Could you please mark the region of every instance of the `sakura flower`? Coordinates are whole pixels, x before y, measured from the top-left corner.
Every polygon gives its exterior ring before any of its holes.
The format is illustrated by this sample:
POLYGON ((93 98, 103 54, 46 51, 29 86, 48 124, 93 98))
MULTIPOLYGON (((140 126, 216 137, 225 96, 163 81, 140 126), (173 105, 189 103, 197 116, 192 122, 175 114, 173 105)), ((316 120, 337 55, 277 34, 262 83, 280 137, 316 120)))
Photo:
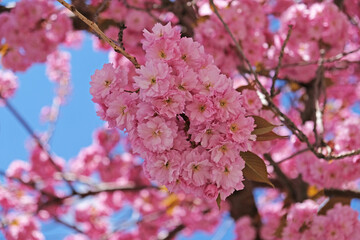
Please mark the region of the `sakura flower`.
POLYGON ((242 100, 240 94, 233 90, 233 89, 227 88, 229 89, 225 92, 221 94, 216 94, 215 99, 215 105, 219 112, 219 113, 216 117, 221 121, 225 121, 238 115, 243 115, 245 111, 243 107, 242 106, 242 100))
POLYGON ((90 93, 92 94, 94 99, 102 99, 109 95, 111 88, 111 86, 115 80, 115 70, 110 62, 109 64, 104 64, 103 68, 100 70, 96 70, 94 74, 94 75, 91 76, 91 80, 90 85, 91 85, 90 89, 90 93))
POLYGON ((145 66, 141 66, 141 69, 138 69, 137 72, 140 75, 134 77, 135 82, 135 86, 140 88, 140 97, 144 99, 147 97, 157 97, 161 96, 166 93, 169 89, 170 84, 169 79, 169 75, 171 71, 167 64, 159 61, 150 61, 145 64, 145 66))
POLYGON ((184 180, 190 181, 190 182, 196 186, 200 186, 205 184, 207 181, 210 175, 210 169, 211 165, 209 161, 210 161, 210 154, 204 149, 199 147, 187 153, 185 153, 185 160, 186 162, 184 168, 183 176, 184 180))
POLYGON ((186 108, 186 112, 190 119, 193 124, 198 124, 202 122, 209 121, 212 119, 215 112, 215 110, 213 106, 213 103, 205 96, 199 94, 192 97, 194 98, 192 103, 188 104, 186 108))
POLYGON ((177 134, 177 128, 173 121, 167 121, 160 117, 154 117, 145 122, 138 125, 137 130, 141 139, 142 139, 143 143, 148 150, 155 152, 162 152, 170 149, 173 145, 173 141, 177 134))

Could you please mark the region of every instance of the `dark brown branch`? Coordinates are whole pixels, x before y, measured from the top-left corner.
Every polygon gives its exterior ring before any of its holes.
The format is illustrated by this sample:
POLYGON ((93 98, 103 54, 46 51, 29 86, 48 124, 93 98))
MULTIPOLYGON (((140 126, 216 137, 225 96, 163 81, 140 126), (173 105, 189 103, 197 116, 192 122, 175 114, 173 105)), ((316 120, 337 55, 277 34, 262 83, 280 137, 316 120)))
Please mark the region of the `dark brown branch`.
POLYGON ((278 165, 272 158, 270 155, 271 154, 264 154, 264 158, 273 166, 275 174, 277 175, 279 180, 281 183, 285 188, 293 200, 297 201, 297 196, 295 190, 294 192, 294 187, 291 182, 289 178, 286 176, 278 165))
POLYGON ((355 198, 360 199, 360 192, 348 190, 329 189, 328 189, 324 189, 324 194, 329 197, 340 197, 355 198))

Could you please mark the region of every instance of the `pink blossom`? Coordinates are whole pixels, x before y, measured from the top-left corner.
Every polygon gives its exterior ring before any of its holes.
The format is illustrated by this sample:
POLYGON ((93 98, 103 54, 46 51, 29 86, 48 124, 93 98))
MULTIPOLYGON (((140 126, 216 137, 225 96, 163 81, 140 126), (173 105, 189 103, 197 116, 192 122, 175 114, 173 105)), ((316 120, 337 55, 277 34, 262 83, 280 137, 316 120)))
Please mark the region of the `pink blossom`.
POLYGON ((108 95, 110 94, 112 85, 114 83, 115 79, 115 70, 110 62, 109 64, 104 64, 102 69, 100 70, 96 70, 94 74, 91 76, 91 80, 90 85, 91 85, 90 89, 90 93, 92 94, 94 99, 103 99, 108 95))
POLYGON ((184 180, 191 182, 193 185, 198 186, 204 185, 207 181, 209 179, 211 166, 210 162, 210 154, 204 149, 199 147, 185 154, 184 172, 182 174, 184 180))
MULTIPOLYGON (((216 183, 218 187, 222 187, 225 189, 227 188, 240 190, 244 188, 244 185, 242 184, 243 178, 242 170, 245 166, 245 162, 240 157, 238 158, 237 158, 235 162, 231 163, 230 161, 224 161, 219 167, 215 168, 213 168, 213 175, 216 183)), ((226 196, 221 196, 223 200, 224 198, 225 200, 226 196)))
POLYGON ((171 70, 168 65, 162 62, 158 61, 148 61, 145 66, 141 66, 141 68, 136 71, 139 75, 134 77, 135 82, 135 86, 140 88, 140 97, 144 99, 147 97, 157 97, 161 96, 166 93, 169 89, 170 84, 169 79, 171 70))
POLYGON ((214 184, 209 184, 205 186, 204 191, 205 196, 209 199, 213 199, 212 200, 217 198, 218 194, 218 189, 216 185, 214 184))
POLYGON ((196 125, 203 122, 207 121, 211 121, 215 112, 215 110, 213 106, 213 104, 207 97, 203 95, 198 94, 193 96, 193 102, 191 103, 186 106, 186 113, 189 117, 192 123, 196 125))
POLYGON ((215 117, 221 121, 225 121, 231 118, 233 118, 239 115, 241 116, 243 115, 245 111, 242 105, 243 102, 240 94, 232 89, 233 88, 228 88, 224 93, 220 94, 216 94, 215 99, 215 105, 218 110, 219 114, 215 117))
POLYGON ((173 141, 177 134, 177 128, 174 122, 170 121, 167 121, 160 117, 154 117, 145 122, 138 125, 137 130, 141 139, 142 139, 143 143, 148 150, 155 152, 162 152, 170 149, 173 145, 173 141))

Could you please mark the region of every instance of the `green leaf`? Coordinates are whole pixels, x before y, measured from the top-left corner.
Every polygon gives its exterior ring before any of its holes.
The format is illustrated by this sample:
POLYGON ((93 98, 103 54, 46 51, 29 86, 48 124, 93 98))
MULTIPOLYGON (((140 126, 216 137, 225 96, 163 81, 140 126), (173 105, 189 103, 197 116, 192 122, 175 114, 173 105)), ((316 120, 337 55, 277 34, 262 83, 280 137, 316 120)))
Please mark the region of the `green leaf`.
POLYGON ((272 132, 264 133, 266 134, 257 135, 256 140, 257 141, 267 141, 277 139, 285 139, 289 137, 287 136, 281 136, 271 131, 272 132))
POLYGON ((254 120, 254 122, 256 126, 255 128, 252 132, 252 134, 257 135, 261 135, 272 131, 278 125, 274 125, 269 122, 263 118, 258 116, 251 116, 254 120))
POLYGON ((240 156, 244 159, 245 163, 245 167, 243 170, 243 174, 246 179, 258 182, 260 182, 268 184, 273 187, 275 186, 270 182, 269 178, 268 180, 268 175, 266 166, 264 162, 260 157, 253 153, 249 151, 245 152, 240 152, 240 156))
POLYGON ((351 199, 353 198, 347 197, 328 197, 320 206, 317 214, 320 215, 326 215, 327 211, 335 206, 336 203, 340 203, 343 205, 350 205, 351 199))
POLYGON ((216 201, 217 205, 220 211, 221 205, 220 207, 221 201, 220 193, 219 193, 217 198, 216 201))

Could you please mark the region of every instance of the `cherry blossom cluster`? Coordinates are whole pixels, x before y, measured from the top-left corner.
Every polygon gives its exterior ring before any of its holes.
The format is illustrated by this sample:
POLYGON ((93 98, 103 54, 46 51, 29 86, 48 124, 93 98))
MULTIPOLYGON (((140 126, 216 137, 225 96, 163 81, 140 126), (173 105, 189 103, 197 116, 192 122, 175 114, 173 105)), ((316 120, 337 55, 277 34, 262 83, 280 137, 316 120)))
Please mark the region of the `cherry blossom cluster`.
MULTIPOLYGON (((262 60, 266 49, 265 34, 266 34, 268 22, 265 14, 259 2, 250 0, 243 0, 239 1, 231 1, 230 5, 220 9, 219 12, 228 25, 234 36, 240 43, 243 48, 245 54, 252 64, 256 64, 262 60)), ((242 65, 236 52, 234 50, 234 44, 232 40, 217 16, 209 11, 203 11, 203 14, 211 14, 208 19, 204 21, 200 21, 198 25, 195 29, 195 39, 204 45, 206 52, 207 52, 214 56, 215 63, 225 74, 232 74, 237 67, 237 66, 242 65)))
POLYGON ((255 140, 255 136, 251 135, 254 125, 253 119, 248 117, 243 105, 243 96, 232 88, 232 81, 224 75, 220 74, 220 70, 214 65, 212 57, 206 54, 202 46, 198 43, 189 38, 181 38, 178 30, 169 25, 163 26, 156 23, 152 32, 144 31, 143 47, 146 53, 146 64, 136 71, 137 75, 132 80, 128 78, 126 69, 119 67, 115 69, 111 64, 105 64, 103 69, 96 71, 92 78, 90 91, 93 97, 93 101, 100 106, 99 114, 103 119, 108 121, 110 126, 125 129, 129 134, 129 138, 135 152, 139 153, 144 159, 144 171, 151 179, 167 186, 171 191, 178 192, 184 191, 199 196, 206 196, 210 198, 216 198, 219 192, 223 200, 236 189, 242 189, 242 170, 245 164, 244 160, 240 157, 239 152, 249 150, 251 140, 255 140))
POLYGON ((326 215, 317 213, 322 206, 311 200, 307 200, 301 203, 296 203, 288 209, 281 209, 281 204, 266 204, 259 210, 262 218, 261 237, 266 240, 273 240, 324 239, 356 239, 359 233, 359 228, 360 222, 358 218, 358 212, 353 209, 349 206, 342 205, 338 203, 332 208, 326 211, 326 215), (286 224, 282 228, 281 224, 286 224))
POLYGON ((2 56, 1 63, 4 67, 16 71, 24 71, 30 67, 33 63, 46 61, 47 55, 54 51, 60 43, 65 41, 67 32, 71 30, 71 22, 67 15, 55 7, 52 1, 42 0, 23 0, 17 2, 15 6, 11 11, 0 14, 0 46, 5 49, 5 54, 2 56))
POLYGON ((309 239, 326 239, 330 240, 341 239, 356 239, 360 232, 360 223, 358 219, 358 213, 349 206, 344 206, 339 203, 337 204, 331 209, 327 211, 326 215, 316 215, 319 206, 310 200, 308 200, 303 203, 294 204, 290 209, 287 215, 287 225, 283 231, 282 239, 286 240, 309 239))
POLYGON ((33 148, 30 157, 30 163, 19 160, 12 162, 6 173, 7 179, 7 184, 0 187, 0 202, 2 209, 1 216, 3 226, 2 230, 7 239, 30 239, 39 240, 45 238, 40 230, 40 223, 45 222, 53 218, 61 219, 68 214, 74 214, 73 223, 68 223, 77 227, 81 233, 68 236, 64 239, 100 239, 106 237, 110 239, 156 239, 180 225, 184 226, 183 234, 190 235, 199 230, 209 232, 213 231, 219 223, 221 216, 228 206, 223 202, 220 212, 214 201, 196 198, 190 195, 169 193, 165 188, 161 190, 149 183, 142 170, 140 158, 132 154, 125 144, 125 152, 119 153, 115 151, 119 143, 126 143, 127 139, 120 135, 116 129, 102 129, 95 131, 93 144, 81 151, 79 155, 70 161, 67 167, 54 157, 54 161, 59 166, 55 168, 50 162, 48 153, 38 147, 33 148), (82 201, 82 197, 78 198, 78 194, 85 191, 86 187, 69 194, 58 187, 66 183, 59 176, 58 171, 68 169, 67 175, 74 175, 80 184, 91 185, 90 190, 101 188, 108 186, 119 189, 108 191, 103 189, 82 201), (113 215, 120 212, 130 206, 134 213, 130 220, 120 224, 119 229, 114 229, 110 223, 113 215), (98 185, 94 185, 96 180, 102 182, 98 185), (130 226, 131 230, 123 231, 130 226), (126 187, 129 191, 121 191, 126 187))
MULTIPOLYGON (((353 156, 342 159, 330 161, 317 158, 312 152, 307 151, 280 165, 284 171, 292 178, 296 178, 300 174, 305 181, 320 188, 353 188, 351 183, 360 178, 360 169, 353 166, 358 164, 360 160, 359 156, 353 156)), ((348 119, 339 124, 330 131, 336 136, 332 139, 333 149, 335 153, 341 153, 345 151, 349 151, 360 147, 360 143, 355 136, 359 125, 360 118, 351 114, 348 119)), ((285 140, 280 140, 279 143, 274 145, 272 150, 274 151, 273 156, 275 160, 281 160, 285 156, 289 156, 293 153, 306 148, 305 144, 300 142, 295 136, 292 136, 290 141, 291 143, 287 147, 283 147, 285 140)), ((311 142, 314 142, 313 125, 309 121, 307 124, 303 125, 301 129, 308 135, 311 142)))
POLYGON ((19 215, 13 213, 8 215, 3 220, 7 228, 7 230, 5 234, 6 239, 11 240, 27 239, 32 240, 43 240, 45 239, 44 235, 40 232, 40 228, 39 223, 33 216, 24 214, 19 215))
MULTIPOLYGON (((304 4, 292 4, 281 16, 281 26, 279 31, 279 35, 275 36, 274 43, 279 52, 288 32, 288 26, 293 24, 293 29, 289 41, 286 46, 285 53, 283 60, 283 65, 312 61, 317 61, 321 56, 326 57, 332 57, 344 51, 344 47, 347 41, 348 35, 349 23, 345 14, 331 1, 322 1, 324 2, 311 4, 308 6, 304 4)), ((280 78, 287 77, 302 82, 308 82, 315 77, 317 64, 297 67, 290 67, 282 68, 279 75, 280 78)), ((279 58, 276 53, 273 58, 279 58)))
MULTIPOLYGON (((0 97, 6 99, 12 96, 15 92, 18 86, 17 80, 17 76, 15 75, 10 71, 5 71, 0 69, 0 97)), ((0 103, 1 105, 1 101, 0 99, 0 103)))

